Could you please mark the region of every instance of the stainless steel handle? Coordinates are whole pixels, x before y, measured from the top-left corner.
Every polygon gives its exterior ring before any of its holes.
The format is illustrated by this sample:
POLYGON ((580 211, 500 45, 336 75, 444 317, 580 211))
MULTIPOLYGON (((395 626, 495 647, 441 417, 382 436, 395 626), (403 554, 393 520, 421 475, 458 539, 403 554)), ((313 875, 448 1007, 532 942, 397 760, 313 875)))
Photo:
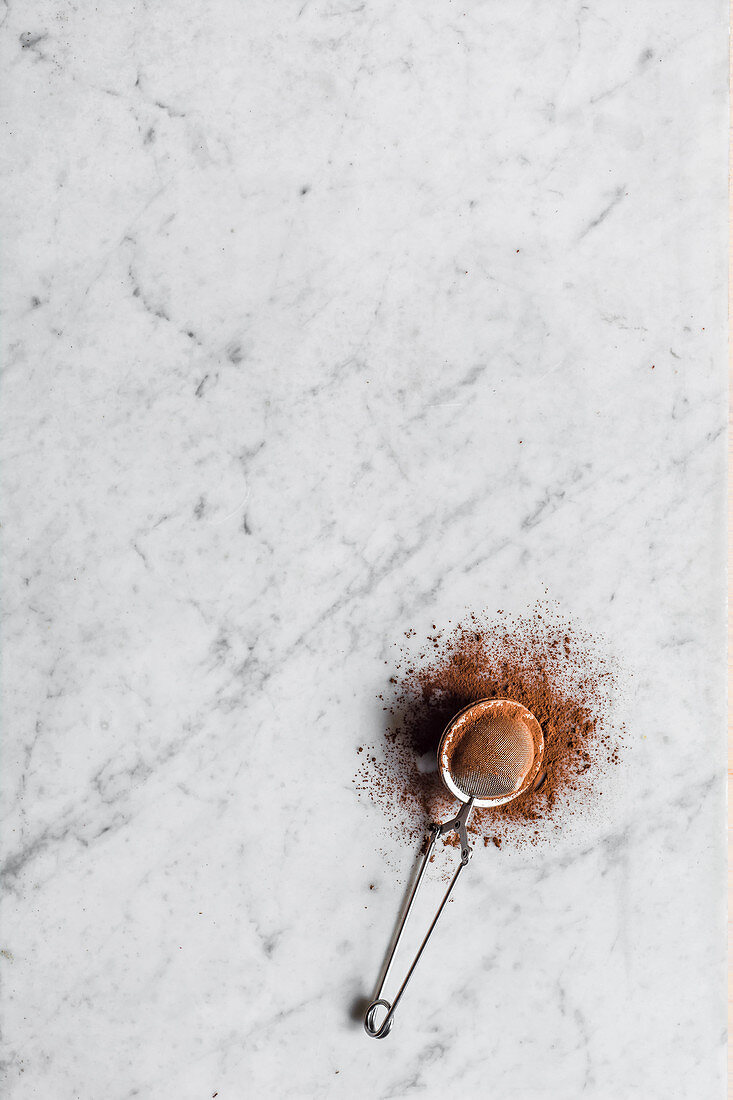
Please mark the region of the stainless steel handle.
POLYGON ((431 838, 405 908, 375 996, 365 1013, 364 1027, 368 1035, 375 1038, 385 1038, 391 1030, 394 1020, 394 1014, 423 951, 449 898, 461 872, 468 862, 470 854, 466 827, 475 801, 471 798, 461 809, 457 817, 442 825, 434 825, 431 829, 431 838), (461 861, 452 878, 438 909, 397 994, 391 1003, 381 996, 391 969, 392 963, 436 842, 437 838, 447 832, 454 830, 458 832, 461 843, 461 861), (376 1013, 380 1006, 388 1011, 381 1024, 377 1026, 375 1021, 376 1013))

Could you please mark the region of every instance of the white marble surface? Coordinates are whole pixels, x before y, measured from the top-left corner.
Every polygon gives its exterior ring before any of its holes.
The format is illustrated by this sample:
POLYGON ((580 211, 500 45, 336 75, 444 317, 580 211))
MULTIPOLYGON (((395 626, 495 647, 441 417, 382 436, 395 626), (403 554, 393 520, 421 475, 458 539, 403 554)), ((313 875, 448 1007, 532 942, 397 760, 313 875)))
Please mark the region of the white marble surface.
POLYGON ((392 4, 357 0, 56 5, 6 2, 0 37, 6 89, 2 189, 3 837, 5 868, 3 931, 4 1096, 45 1100, 487 1096, 534 1100, 712 1100, 723 1095, 723 910, 726 6, 722 0, 450 2, 392 4), (414 854, 387 836, 378 810, 354 795, 355 746, 379 736, 393 641, 474 608, 522 610, 545 594, 608 642, 628 672, 624 705, 630 748, 603 813, 540 853, 478 852, 385 1042, 365 1037, 355 1008, 374 983, 414 854))

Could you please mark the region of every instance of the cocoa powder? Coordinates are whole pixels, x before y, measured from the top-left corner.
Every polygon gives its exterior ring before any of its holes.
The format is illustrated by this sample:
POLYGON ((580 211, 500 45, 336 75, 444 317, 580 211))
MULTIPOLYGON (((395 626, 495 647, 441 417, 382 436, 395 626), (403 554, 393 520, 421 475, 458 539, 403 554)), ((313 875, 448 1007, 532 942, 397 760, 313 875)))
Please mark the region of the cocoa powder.
POLYGON ((398 647, 389 693, 381 695, 388 721, 381 744, 359 747, 360 763, 354 783, 359 794, 370 798, 384 810, 390 825, 411 843, 429 822, 443 820, 455 812, 456 802, 444 787, 437 771, 437 748, 447 723, 468 704, 484 698, 508 699, 524 705, 538 719, 544 738, 543 760, 536 780, 527 792, 503 806, 475 810, 468 830, 489 844, 534 842, 567 813, 573 813, 596 798, 605 765, 618 762, 621 734, 609 721, 610 700, 615 679, 612 664, 602 644, 553 610, 539 605, 530 614, 512 619, 500 613, 494 616, 471 614, 465 621, 430 634, 416 653, 414 630, 404 632, 409 644, 398 647))
POLYGON ((531 774, 539 768, 541 737, 536 720, 519 703, 503 700, 482 700, 471 705, 451 722, 438 750, 438 767, 449 786, 451 781, 462 791, 477 798, 496 798, 514 791, 536 777, 531 774), (537 729, 536 737, 532 729, 537 729))

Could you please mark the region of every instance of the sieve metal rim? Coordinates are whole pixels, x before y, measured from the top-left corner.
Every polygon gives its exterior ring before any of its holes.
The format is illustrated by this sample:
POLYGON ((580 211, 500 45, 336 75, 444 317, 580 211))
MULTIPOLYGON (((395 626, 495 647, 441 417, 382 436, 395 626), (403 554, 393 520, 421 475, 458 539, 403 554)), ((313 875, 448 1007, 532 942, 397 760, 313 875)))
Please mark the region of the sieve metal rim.
POLYGON ((512 801, 527 791, 534 781, 540 769, 544 747, 544 740, 541 727, 534 714, 520 703, 510 699, 485 698, 473 701, 452 717, 442 734, 437 753, 438 770, 442 781, 451 794, 465 804, 471 799, 453 782, 444 759, 444 751, 449 740, 455 733, 456 728, 470 711, 479 708, 483 714, 487 709, 512 707, 529 726, 536 748, 534 761, 521 788, 507 796, 492 798, 473 798, 473 804, 477 807, 485 808, 499 806, 512 801))

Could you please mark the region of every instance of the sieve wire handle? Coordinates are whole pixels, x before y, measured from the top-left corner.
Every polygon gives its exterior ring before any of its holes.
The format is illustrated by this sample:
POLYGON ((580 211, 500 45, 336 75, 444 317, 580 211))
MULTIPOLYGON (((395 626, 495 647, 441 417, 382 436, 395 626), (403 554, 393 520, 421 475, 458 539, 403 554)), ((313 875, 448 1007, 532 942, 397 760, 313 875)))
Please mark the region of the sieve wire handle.
POLYGON ((463 805, 457 817, 441 825, 431 826, 430 839, 421 866, 403 913, 376 995, 366 1011, 364 1019, 364 1027, 368 1035, 375 1038, 385 1038, 391 1030, 394 1020, 394 1014, 425 947, 463 869, 467 865, 470 855, 466 826, 475 802, 473 798, 463 805), (406 924, 438 837, 454 829, 458 832, 461 844, 461 861, 454 874, 437 911, 396 996, 391 1004, 381 996, 406 924), (381 1007, 388 1011, 379 1027, 375 1022, 376 1011, 381 1007))

